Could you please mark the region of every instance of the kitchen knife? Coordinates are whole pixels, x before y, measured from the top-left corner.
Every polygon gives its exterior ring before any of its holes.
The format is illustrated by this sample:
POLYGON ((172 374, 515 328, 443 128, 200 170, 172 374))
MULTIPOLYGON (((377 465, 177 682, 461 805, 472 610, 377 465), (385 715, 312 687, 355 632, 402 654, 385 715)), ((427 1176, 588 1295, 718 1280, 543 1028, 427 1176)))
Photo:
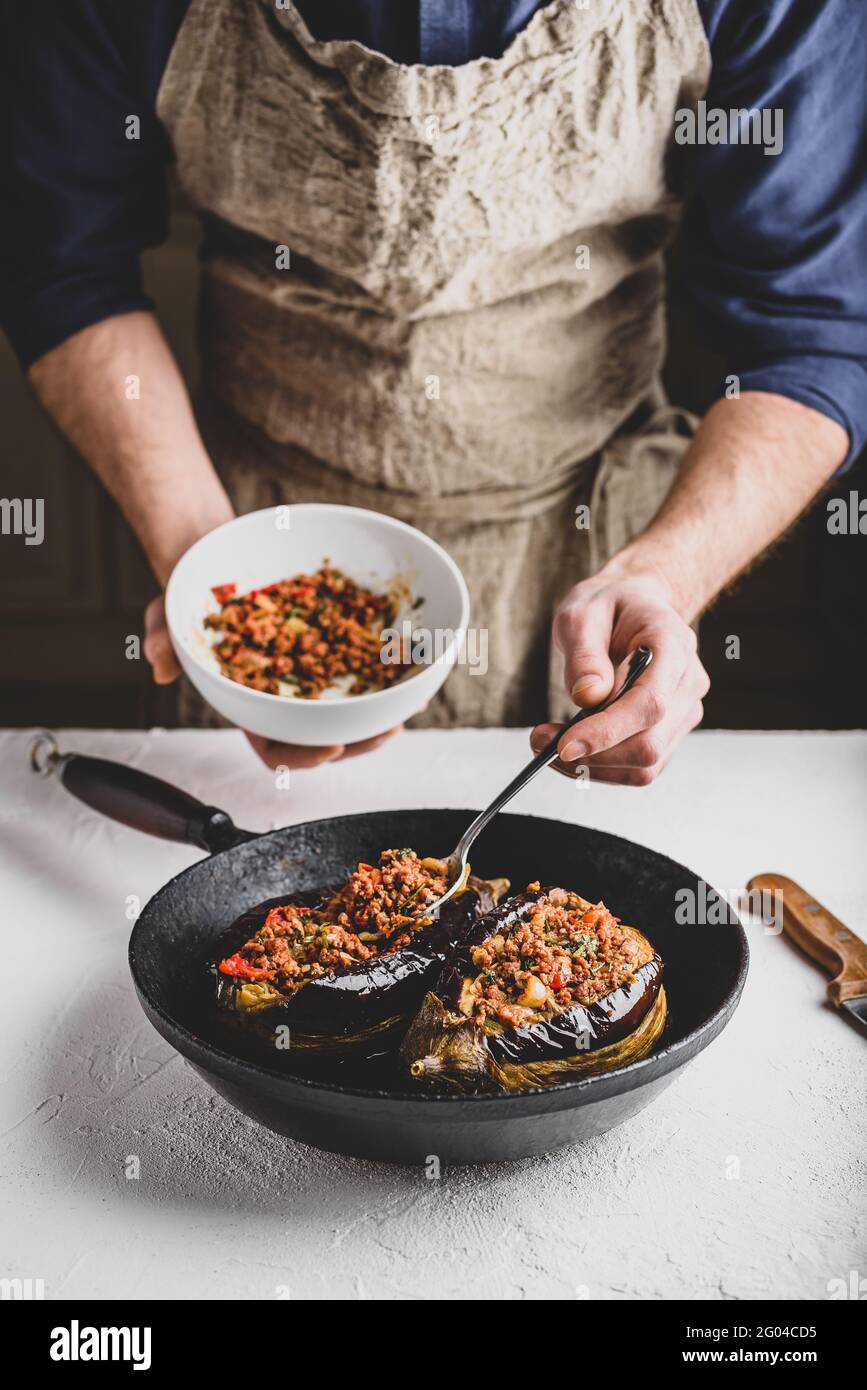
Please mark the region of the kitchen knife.
POLYGON ((788 877, 769 873, 756 875, 748 882, 748 890, 781 895, 783 907, 783 929, 796 944, 834 977, 828 985, 827 996, 829 1002, 841 1011, 856 1028, 867 1037, 867 945, 827 909, 810 896, 802 887, 788 877))

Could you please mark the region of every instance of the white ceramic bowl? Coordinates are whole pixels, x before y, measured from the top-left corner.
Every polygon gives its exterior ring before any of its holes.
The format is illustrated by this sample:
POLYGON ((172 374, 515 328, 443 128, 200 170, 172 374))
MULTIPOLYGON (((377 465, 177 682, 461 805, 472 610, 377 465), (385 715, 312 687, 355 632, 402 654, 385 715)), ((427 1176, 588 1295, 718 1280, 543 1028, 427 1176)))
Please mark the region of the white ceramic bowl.
POLYGON ((441 687, 454 663, 469 620, 469 595, 463 576, 447 552, 421 532, 403 522, 372 511, 340 505, 310 503, 266 509, 238 517, 201 538, 179 560, 167 585, 166 608, 169 632, 181 666, 203 699, 232 723, 248 731, 284 742, 310 746, 354 743, 382 733, 414 716, 441 687), (315 700, 274 695, 250 689, 222 675, 212 649, 213 636, 203 626, 204 617, 217 609, 211 587, 233 582, 241 594, 302 572, 315 572, 326 559, 356 582, 382 594, 396 578, 405 581, 414 599, 424 600, 413 612, 401 615, 415 627, 453 636, 441 639, 435 663, 424 665, 385 690, 352 696, 326 692, 315 700))

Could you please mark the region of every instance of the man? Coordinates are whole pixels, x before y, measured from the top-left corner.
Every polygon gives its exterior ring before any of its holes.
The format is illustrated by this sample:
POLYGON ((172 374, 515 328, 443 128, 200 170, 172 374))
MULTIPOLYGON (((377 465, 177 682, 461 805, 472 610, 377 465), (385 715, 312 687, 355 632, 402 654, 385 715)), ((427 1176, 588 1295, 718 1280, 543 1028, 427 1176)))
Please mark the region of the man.
MULTIPOLYGON (((641 785, 650 782, 700 716, 707 682, 690 625, 717 593, 789 526, 833 474, 857 455, 867 435, 865 113, 867 27, 862 0, 597 0, 418 0, 349 0, 326 7, 299 0, 155 0, 148 5, 69 0, 7 10, 3 91, 11 137, 4 164, 3 322, 44 405, 121 504, 163 585, 179 555, 200 535, 238 511, 276 501, 335 500, 374 507, 411 520, 446 545, 468 576, 475 624, 490 630, 488 675, 453 672, 428 721, 521 724, 599 702, 612 687, 614 664, 643 641, 656 659, 628 697, 561 744, 561 771, 587 762, 595 779, 641 785), (139 281, 138 253, 164 236, 168 160, 203 217, 203 393, 197 419, 139 281), (685 272, 709 342, 727 357, 716 400, 691 441, 661 395, 663 259, 686 190, 685 272)), ((159 682, 178 674, 158 600, 148 609, 146 651, 159 682)), ((364 750, 359 748, 293 749, 251 740, 267 763, 301 767, 364 750)))

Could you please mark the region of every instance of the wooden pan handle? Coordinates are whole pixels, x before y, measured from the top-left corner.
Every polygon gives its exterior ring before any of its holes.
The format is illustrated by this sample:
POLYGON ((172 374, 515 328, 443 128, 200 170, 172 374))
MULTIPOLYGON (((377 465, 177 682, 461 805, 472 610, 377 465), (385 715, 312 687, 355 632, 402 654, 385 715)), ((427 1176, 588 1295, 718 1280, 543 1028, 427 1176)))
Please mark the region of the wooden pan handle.
POLYGON ((783 929, 797 945, 834 977, 828 987, 828 1000, 837 1007, 845 1000, 867 994, 867 945, 826 908, 817 902, 797 883, 785 876, 770 873, 756 875, 748 882, 748 889, 780 894, 783 900, 783 929))

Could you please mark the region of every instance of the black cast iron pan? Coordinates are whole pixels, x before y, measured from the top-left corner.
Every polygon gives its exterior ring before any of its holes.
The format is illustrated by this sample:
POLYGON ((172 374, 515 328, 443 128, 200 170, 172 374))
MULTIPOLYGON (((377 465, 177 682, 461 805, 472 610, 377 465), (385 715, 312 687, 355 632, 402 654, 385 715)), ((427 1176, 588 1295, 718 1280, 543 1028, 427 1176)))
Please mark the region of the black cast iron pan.
POLYGON ((408 844, 427 854, 455 844, 473 813, 465 810, 400 810, 334 817, 258 835, 235 828, 229 816, 158 779, 111 762, 73 754, 62 756, 43 747, 34 764, 57 773, 67 789, 91 807, 137 830, 206 849, 210 856, 182 872, 155 895, 135 922, 129 946, 130 969, 141 1005, 155 1028, 231 1104, 275 1132, 333 1152, 417 1164, 433 1155, 454 1165, 516 1159, 587 1139, 611 1129, 641 1110, 674 1079, 675 1072, 717 1037, 737 1006, 747 973, 748 951, 744 930, 737 919, 723 925, 677 925, 678 891, 688 889, 704 902, 697 875, 661 855, 610 834, 525 815, 500 814, 484 832, 473 854, 473 871, 483 877, 508 876, 517 890, 536 879, 576 890, 591 900, 602 899, 622 918, 647 933, 664 959, 670 1019, 660 1046, 651 1056, 607 1073, 537 1091, 493 1097, 419 1094, 388 1058, 349 1064, 333 1060, 312 1075, 293 1074, 279 1058, 251 1053, 244 1038, 218 1020, 205 963, 219 955, 218 940, 242 913, 265 900, 335 882, 388 846, 408 844))

